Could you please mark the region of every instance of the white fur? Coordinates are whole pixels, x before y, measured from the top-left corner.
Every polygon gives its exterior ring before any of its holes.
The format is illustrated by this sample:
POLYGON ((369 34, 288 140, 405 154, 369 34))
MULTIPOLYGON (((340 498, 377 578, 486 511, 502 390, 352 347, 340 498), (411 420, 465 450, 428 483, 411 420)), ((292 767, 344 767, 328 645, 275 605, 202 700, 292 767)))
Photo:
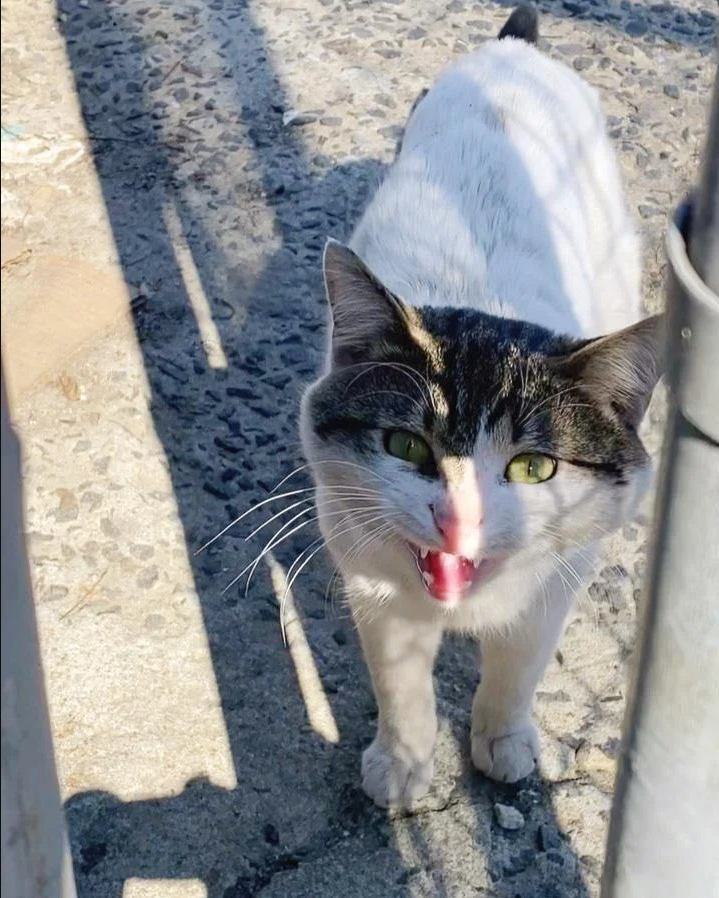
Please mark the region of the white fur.
POLYGON ((608 139, 596 92, 569 69, 519 40, 493 41, 448 69, 418 106, 404 136, 401 154, 357 226, 350 245, 385 285, 412 305, 434 304, 476 308, 504 317, 519 318, 576 336, 595 336, 633 323, 641 317, 638 241, 625 207, 617 163, 608 139))
MULTIPOLYGON (((638 243, 624 205, 616 162, 606 136, 596 94, 573 73, 519 40, 493 41, 449 69, 421 102, 410 120, 399 158, 368 207, 350 244, 384 285, 410 304, 470 307, 506 317, 525 319, 574 336, 593 336, 631 324, 640 317, 638 243)), ((536 685, 558 640, 571 599, 592 564, 597 540, 628 517, 641 490, 641 478, 624 488, 607 488, 584 469, 563 464, 550 482, 540 485, 507 484, 502 478, 508 459, 524 448, 512 445, 510 434, 480 434, 472 461, 485 515, 475 548, 477 554, 512 553, 496 577, 456 604, 438 603, 421 590, 415 560, 403 541, 440 548, 429 505, 439 503, 445 485, 417 476, 378 445, 374 467, 317 439, 308 421, 306 396, 302 416, 302 439, 317 482, 317 503, 323 535, 341 571, 373 681, 379 712, 378 734, 362 760, 363 787, 378 804, 411 804, 430 786, 436 727, 431 668, 445 628, 481 636, 484 665, 472 712, 472 755, 478 769, 499 780, 514 781, 531 772, 538 750, 530 709, 536 685), (354 491, 353 499, 339 497, 338 487, 354 491)))

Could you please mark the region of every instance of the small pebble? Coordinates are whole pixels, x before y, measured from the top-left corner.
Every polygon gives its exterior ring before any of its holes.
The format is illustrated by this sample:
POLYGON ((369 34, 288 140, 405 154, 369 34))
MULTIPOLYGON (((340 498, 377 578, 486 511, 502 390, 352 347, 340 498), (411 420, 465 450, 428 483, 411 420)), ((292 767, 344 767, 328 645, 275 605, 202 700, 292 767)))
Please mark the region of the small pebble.
POLYGON ((525 823, 525 819, 522 813, 517 809, 509 805, 505 805, 500 803, 495 803, 494 808, 495 816, 498 824, 503 830, 514 831, 521 829, 525 823))
POLYGON ((551 850, 556 850, 560 848, 561 844, 561 839, 557 831, 546 824, 541 824, 537 831, 537 846, 539 850, 545 852, 551 850))
POLYGON ((317 121, 318 115, 311 113, 303 113, 296 110, 289 110, 282 115, 283 124, 286 126, 303 126, 317 121))

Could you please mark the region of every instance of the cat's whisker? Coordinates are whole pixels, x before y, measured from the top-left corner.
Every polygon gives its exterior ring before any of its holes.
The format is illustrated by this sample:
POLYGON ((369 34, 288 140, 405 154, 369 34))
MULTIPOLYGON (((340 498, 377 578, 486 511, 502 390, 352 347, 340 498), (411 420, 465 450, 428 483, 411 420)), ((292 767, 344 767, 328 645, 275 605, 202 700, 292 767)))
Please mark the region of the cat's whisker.
POLYGON ((574 590, 571 585, 566 579, 559 568, 555 563, 552 567, 553 567, 554 572, 558 575, 562 582, 564 586, 565 599, 568 603, 570 601, 570 597, 574 595, 574 590))
POLYGON ((581 588, 584 584, 584 580, 579 575, 572 565, 558 553, 552 552, 552 557, 561 563, 565 570, 573 577, 577 584, 577 586, 581 588))
MULTIPOLYGON (((293 509, 303 504, 308 503, 314 504, 316 501, 316 497, 306 497, 277 512, 253 530, 249 535, 245 537, 245 541, 249 541, 259 532, 277 518, 287 513, 293 509)), ((340 502, 354 501, 369 501, 375 498, 374 492, 366 497, 353 491, 348 489, 348 492, 338 495, 331 499, 323 501, 323 506, 340 502)), ((334 495, 335 491, 330 491, 334 495)), ((377 496, 382 495, 377 492, 377 496)))
MULTIPOLYGON (((340 459, 319 459, 312 462, 313 468, 323 465, 336 465, 349 467, 360 470, 374 478, 390 485, 390 481, 363 465, 354 462, 350 462, 340 459)), ((297 468, 280 481, 275 488, 275 490, 292 477, 310 467, 309 463, 297 468)), ((364 489, 371 489, 363 486, 357 488, 364 489)))
POLYGON ((393 395, 410 401, 421 417, 424 417, 425 412, 425 408, 421 405, 419 401, 400 391, 396 390, 378 390, 371 393, 363 394, 355 398, 360 399, 382 395, 393 395))
MULTIPOLYGON (((280 535, 298 519, 304 515, 311 513, 314 509, 310 507, 298 513, 281 527, 265 545, 254 561, 247 566, 233 582, 237 581, 245 572, 249 570, 248 578, 245 587, 245 596, 247 595, 252 578, 261 560, 271 551, 295 533, 306 526, 319 520, 319 513, 281 536, 280 535)), ((343 509, 333 512, 327 512, 326 515, 344 515, 343 521, 360 512, 373 512, 382 506, 370 506, 369 508, 357 509, 343 509)))
MULTIPOLYGON (((576 597, 580 607, 586 607, 587 592, 582 588, 585 582, 577 573, 575 569, 561 556, 556 553, 552 553, 553 558, 560 562, 567 572, 574 578, 577 583, 577 587, 572 587, 566 580, 561 573, 559 569, 555 566, 555 570, 562 580, 565 588, 565 596, 567 596, 567 588, 569 588, 570 593, 576 597)), ((588 604, 591 611, 595 626, 598 626, 599 621, 598 612, 591 600, 588 604)))
POLYGON ((519 367, 520 381, 520 394, 522 402, 520 408, 520 420, 522 420, 522 414, 526 406, 528 399, 527 382, 528 384, 529 373, 528 369, 529 361, 526 366, 520 363, 519 367))
POLYGON ((578 385, 570 385, 570 386, 557 391, 544 398, 538 402, 531 408, 529 412, 523 415, 519 423, 523 423, 525 422, 536 414, 538 410, 548 403, 567 393, 575 391, 578 389, 578 385))
POLYGON ((550 601, 546 584, 544 580, 539 571, 535 572, 535 576, 539 583, 542 591, 543 601, 545 616, 546 617, 550 601))
MULTIPOLYGON (((221 591, 222 596, 233 586, 250 570, 274 547, 297 532, 304 527, 311 523, 317 518, 304 521, 287 533, 276 543, 273 542, 277 534, 265 545, 256 558, 242 569, 221 591)), ((311 510, 307 508, 307 513, 311 510)), ((293 520, 297 520, 298 515, 293 520)))
POLYGON ((307 497, 289 505, 288 507, 284 508, 277 512, 258 526, 245 537, 245 542, 249 541, 268 525, 283 515, 302 505, 309 504, 307 510, 310 510, 314 505, 314 497, 307 497))
POLYGON ((341 565, 348 561, 349 559, 354 558, 375 542, 391 532, 392 528, 391 522, 385 522, 373 530, 358 539, 347 551, 341 560, 335 567, 328 583, 328 586, 325 592, 325 600, 330 599, 330 607, 334 609, 334 600, 330 593, 332 588, 332 584, 337 580, 340 574, 341 565))
MULTIPOLYGON (((311 467, 309 463, 303 463, 281 479, 270 491, 271 495, 293 477, 311 467)), ((336 464, 350 466, 359 468, 375 476, 374 472, 360 465, 340 459, 328 459, 314 462, 313 465, 320 464, 336 464)), ((357 489, 371 489, 368 487, 357 485, 357 489)), ((313 489, 316 487, 311 487, 308 489, 313 489)))
MULTIPOLYGON (((540 532, 550 537, 562 546, 571 547, 570 551, 576 554, 592 569, 596 562, 595 554, 589 551, 586 542, 582 542, 567 536, 557 528, 552 527, 552 525, 544 525, 540 532)), ((599 529, 605 530, 603 527, 599 529)))
POLYGON ((289 480, 294 476, 310 467, 308 463, 304 463, 297 467, 288 474, 281 479, 270 491, 272 495, 276 490, 280 488, 289 480))
POLYGON ((402 363, 394 362, 363 362, 355 364, 358 366, 366 366, 364 370, 355 376, 345 389, 345 393, 350 389, 359 378, 369 373, 377 368, 388 367, 398 371, 408 377, 418 389, 430 406, 434 407, 431 386, 427 378, 418 371, 410 366, 402 363), (415 379, 420 377, 420 382, 415 379))
MULTIPOLYGON (((373 507, 362 509, 361 518, 357 510, 350 510, 346 514, 343 510, 333 514, 344 515, 333 526, 330 531, 326 543, 341 535, 336 533, 337 529, 345 524, 351 517, 355 518, 356 522, 351 529, 363 526, 367 523, 366 518, 366 513, 373 513, 378 510, 382 510, 382 506, 373 506, 373 507)), ((290 577, 293 567, 301 558, 305 551, 310 547, 306 547, 295 560, 288 571, 288 578, 290 577)), ((378 516, 371 519, 370 523, 383 516, 378 516)), ((318 539, 323 539, 323 536, 318 539)), ((349 531, 342 531, 343 533, 349 531)))
POLYGON ((256 510, 273 501, 305 493, 314 491, 315 487, 310 487, 295 490, 267 498, 252 506, 229 523, 219 532, 195 551, 194 556, 198 555, 224 535, 229 530, 251 513, 256 510))
POLYGON ((540 531, 540 533, 548 536, 562 546, 572 546, 571 551, 579 555, 586 562, 592 565, 594 564, 594 558, 587 550, 586 544, 567 536, 559 531, 552 531, 547 524, 540 531))
POLYGON ((340 577, 342 566, 359 555, 361 551, 368 547, 374 539, 379 537, 379 533, 389 533, 392 529, 390 524, 384 524, 379 527, 377 531, 374 531, 364 537, 359 537, 357 541, 349 548, 341 560, 335 566, 332 573, 325 591, 325 601, 329 598, 331 607, 334 607, 334 601, 331 593, 334 584, 340 577))
POLYGON ((284 599, 291 589, 296 578, 317 553, 326 545, 343 535, 350 532, 358 526, 367 526, 375 521, 384 519, 384 514, 367 521, 358 522, 336 533, 331 533, 329 537, 325 540, 319 539, 320 544, 311 553, 299 566, 292 574, 292 572, 300 559, 309 549, 304 550, 293 563, 288 571, 287 578, 288 582, 280 606, 280 615, 283 638, 285 633, 284 624, 284 599))
MULTIPOLYGON (((357 557, 372 541, 377 536, 377 532, 371 532, 369 536, 365 535, 365 541, 361 536, 356 543, 348 549, 335 567, 324 596, 327 597, 332 581, 336 575, 338 575, 342 565, 357 557)), ((391 522, 387 522, 379 529, 383 532, 391 533, 392 527, 391 522)))

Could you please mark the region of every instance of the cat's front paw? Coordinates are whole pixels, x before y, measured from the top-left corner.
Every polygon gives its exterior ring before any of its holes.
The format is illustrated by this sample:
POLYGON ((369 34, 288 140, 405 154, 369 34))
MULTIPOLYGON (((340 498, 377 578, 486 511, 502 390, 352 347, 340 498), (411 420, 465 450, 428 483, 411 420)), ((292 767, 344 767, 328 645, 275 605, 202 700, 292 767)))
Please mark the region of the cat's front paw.
POLYGON ((408 809, 429 790, 432 781, 434 765, 432 756, 424 760, 411 760, 389 752, 375 740, 364 752, 362 758, 362 786, 364 791, 378 806, 383 808, 396 806, 408 809))
POLYGON ((534 769, 539 757, 539 740, 537 730, 531 720, 527 720, 508 732, 494 732, 477 721, 473 722, 472 741, 472 759, 477 769, 492 779, 500 782, 513 783, 528 776, 534 769))

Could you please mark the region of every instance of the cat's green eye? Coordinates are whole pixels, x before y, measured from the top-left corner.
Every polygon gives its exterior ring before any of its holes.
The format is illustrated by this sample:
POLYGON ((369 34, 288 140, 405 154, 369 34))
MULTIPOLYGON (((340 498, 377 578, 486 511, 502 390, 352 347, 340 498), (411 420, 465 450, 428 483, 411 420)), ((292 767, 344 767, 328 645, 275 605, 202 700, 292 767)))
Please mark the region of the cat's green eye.
POLYGON ((506 480, 513 483, 536 484, 547 481, 553 477, 557 468, 557 461, 550 456, 539 453, 522 453, 514 457, 508 465, 505 474, 506 480))
POLYGON ((432 451, 426 441, 414 433, 403 430, 387 431, 385 438, 385 448, 389 454, 412 464, 418 468, 426 468, 432 463, 433 457, 432 451))

